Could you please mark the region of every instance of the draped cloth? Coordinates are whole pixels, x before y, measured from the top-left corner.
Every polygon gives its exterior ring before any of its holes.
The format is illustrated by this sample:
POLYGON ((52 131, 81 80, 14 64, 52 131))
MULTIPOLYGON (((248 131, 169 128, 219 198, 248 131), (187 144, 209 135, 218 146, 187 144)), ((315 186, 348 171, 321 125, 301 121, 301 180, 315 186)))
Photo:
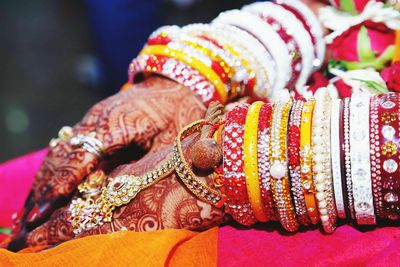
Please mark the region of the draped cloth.
MULTIPOLYGON (((123 231, 110 234, 91 236, 66 242, 57 246, 43 250, 43 248, 27 249, 14 253, 0 248, 0 266, 141 266, 303 266, 400 266, 400 227, 384 227, 365 231, 346 225, 340 226, 333 235, 326 235, 317 229, 313 229, 293 234, 278 231, 279 226, 266 224, 248 228, 227 225, 200 233, 184 230, 163 230, 151 232, 138 233, 123 231)), ((34 175, 47 151, 43 150, 8 162, 0 164, 0 226, 11 226, 10 215, 21 207, 32 183, 34 175)))

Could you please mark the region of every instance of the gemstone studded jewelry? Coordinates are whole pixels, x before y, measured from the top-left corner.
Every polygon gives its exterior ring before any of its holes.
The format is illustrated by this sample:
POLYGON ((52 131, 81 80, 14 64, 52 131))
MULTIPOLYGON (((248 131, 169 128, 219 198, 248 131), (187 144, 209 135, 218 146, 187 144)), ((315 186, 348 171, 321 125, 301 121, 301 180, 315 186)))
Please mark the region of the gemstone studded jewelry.
POLYGON ((316 197, 318 204, 318 208, 323 228, 326 233, 334 233, 337 214, 334 201, 331 168, 330 145, 330 120, 331 106, 330 108, 331 99, 325 87, 317 91, 315 96, 316 100, 313 116, 312 136, 313 154, 313 176, 316 192, 316 197))
POLYGON ((369 150, 370 150, 369 131, 369 105, 370 97, 366 94, 360 94, 354 93, 351 98, 350 109, 350 145, 351 171, 353 188, 354 206, 356 219, 358 224, 375 224, 375 216, 372 196, 372 192, 369 150))
POLYGON ((270 159, 272 164, 270 169, 270 173, 272 178, 271 183, 280 223, 287 231, 292 232, 296 231, 299 226, 291 197, 288 173, 287 144, 286 135, 287 137, 287 125, 289 117, 289 112, 292 104, 290 100, 289 102, 277 102, 273 115, 271 133, 271 140, 270 159))

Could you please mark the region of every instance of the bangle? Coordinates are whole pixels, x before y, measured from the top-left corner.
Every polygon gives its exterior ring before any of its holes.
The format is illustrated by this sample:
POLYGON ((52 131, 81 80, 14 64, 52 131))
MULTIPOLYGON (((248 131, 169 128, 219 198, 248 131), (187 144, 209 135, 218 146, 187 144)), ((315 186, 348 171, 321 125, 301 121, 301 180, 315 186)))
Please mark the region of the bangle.
POLYGON ((188 25, 182 28, 182 31, 186 33, 206 36, 214 39, 224 46, 225 49, 238 56, 245 66, 249 67, 250 78, 247 85, 249 92, 254 91, 260 97, 267 97, 271 86, 276 76, 274 68, 274 63, 270 54, 269 53, 258 40, 245 31, 233 26, 219 23, 214 23, 212 24, 194 24, 188 25))
POLYGON ((200 120, 190 124, 182 129, 178 134, 176 138, 173 150, 174 154, 175 171, 188 190, 194 194, 198 198, 202 201, 218 208, 222 207, 226 200, 226 196, 222 194, 218 191, 210 187, 198 178, 193 172, 191 168, 185 159, 181 142, 184 139, 194 133, 200 131, 203 126, 204 120, 200 120))
POLYGON ((227 197, 226 208, 226 212, 232 215, 233 219, 244 225, 253 225, 256 221, 249 200, 246 188, 246 182, 243 167, 243 137, 245 120, 249 104, 242 104, 237 106, 232 110, 226 114, 226 120, 223 135, 223 181, 224 187, 227 197))
POLYGON ((272 164, 270 171, 272 178, 271 183, 275 201, 277 208, 279 220, 282 225, 287 231, 292 232, 296 231, 299 226, 291 199, 289 181, 287 170, 287 157, 286 153, 287 149, 287 126, 289 111, 292 104, 291 101, 287 103, 283 102, 277 103, 273 114, 271 133, 271 147, 270 156, 272 164))
POLYGON ((343 195, 342 182, 342 164, 341 160, 340 131, 340 112, 342 101, 341 99, 336 99, 332 101, 331 110, 331 157, 332 171, 334 194, 337 213, 339 218, 344 219, 346 218, 345 207, 343 195))
POLYGON ((246 186, 250 203, 253 211, 253 213, 257 220, 263 222, 267 222, 268 218, 263 205, 261 195, 259 179, 258 166, 258 156, 257 152, 258 148, 258 130, 259 116, 260 110, 264 104, 263 102, 257 101, 250 106, 247 113, 245 125, 244 129, 243 142, 244 166, 244 172, 246 179, 246 186))
POLYGON ((291 60, 286 45, 277 33, 261 19, 257 16, 247 12, 236 10, 230 10, 232 11, 222 12, 213 22, 223 23, 233 25, 245 30, 255 36, 266 48, 272 56, 276 64, 277 72, 277 78, 272 86, 272 90, 269 95, 273 96, 277 91, 283 89, 286 85, 291 76, 291 60))
POLYGON ((318 69, 324 61, 326 46, 324 39, 323 31, 321 25, 318 20, 318 19, 310 9, 310 8, 300 1, 296 0, 279 0, 276 2, 291 12, 302 22, 304 27, 308 32, 311 38, 312 42, 314 46, 314 52, 315 58, 313 62, 314 70, 318 69))
POLYGON ((270 165, 271 166, 270 160, 269 153, 271 146, 271 127, 272 117, 274 106, 272 103, 268 103, 263 105, 261 109, 259 114, 258 127, 258 170, 261 187, 261 194, 267 215, 270 220, 277 220, 277 213, 272 190, 271 185, 270 165))
POLYGON ((332 180, 330 156, 330 105, 331 99, 325 87, 324 88, 317 91, 316 96, 316 103, 314 109, 312 125, 312 139, 313 161, 313 176, 316 192, 316 197, 318 204, 318 208, 323 228, 326 233, 333 233, 335 229, 336 213, 332 188, 332 180))
POLYGON ((301 89, 303 88, 312 70, 312 61, 314 60, 313 45, 310 36, 303 26, 302 22, 295 17, 292 13, 281 6, 270 2, 259 2, 244 7, 243 10, 257 14, 273 27, 280 35, 287 45, 289 53, 292 57, 292 77, 287 87, 291 88, 295 87, 301 89))
POLYGON ((399 219, 398 203, 399 199, 399 192, 400 186, 398 180, 398 158, 399 148, 396 130, 400 132, 399 125, 400 122, 398 118, 399 106, 399 96, 393 92, 387 94, 374 96, 371 101, 371 107, 374 118, 370 118, 375 127, 374 132, 370 134, 372 139, 374 136, 375 144, 370 146, 373 153, 370 158, 377 163, 371 166, 372 185, 374 190, 374 197, 377 213, 380 218, 387 218, 393 220, 399 219))
POLYGON ((351 96, 350 111, 350 149, 352 182, 353 186, 354 207, 356 219, 358 224, 375 224, 375 216, 372 196, 372 192, 370 164, 370 158, 369 154, 370 150, 369 131, 369 107, 370 97, 366 94, 354 94, 351 96))
POLYGON ((308 215, 312 223, 313 224, 317 224, 319 220, 319 216, 315 196, 315 192, 314 183, 312 177, 312 163, 311 134, 312 116, 315 103, 315 100, 308 100, 304 105, 302 113, 302 117, 300 129, 300 157, 301 177, 303 188, 303 192, 308 215))
POLYGON ((182 62, 175 59, 164 56, 156 55, 140 55, 131 62, 129 69, 130 82, 133 83, 135 76, 140 73, 157 73, 173 80, 187 87, 197 95, 204 102, 206 106, 211 102, 221 100, 213 84, 196 70, 182 62))
POLYGON ((350 98, 345 98, 344 101, 343 122, 344 128, 343 126, 344 134, 344 161, 346 184, 347 200, 348 206, 347 206, 351 219, 355 219, 353 192, 351 165, 350 148, 350 134, 349 136, 350 128, 350 98))
POLYGON ((182 51, 165 46, 161 45, 154 45, 150 46, 143 48, 140 54, 152 55, 159 55, 174 58, 179 61, 183 62, 188 65, 195 69, 201 74, 205 77, 214 85, 220 96, 222 102, 225 103, 227 99, 227 90, 224 84, 221 79, 210 67, 210 65, 207 65, 203 62, 199 60, 195 57, 182 51))
POLYGON ((300 156, 300 130, 301 118, 304 101, 298 99, 293 105, 290 115, 287 141, 288 139, 288 150, 287 150, 289 165, 289 176, 291 181, 292 191, 293 200, 296 213, 299 223, 303 225, 310 225, 310 219, 308 215, 304 196, 303 191, 303 185, 301 177, 300 156))

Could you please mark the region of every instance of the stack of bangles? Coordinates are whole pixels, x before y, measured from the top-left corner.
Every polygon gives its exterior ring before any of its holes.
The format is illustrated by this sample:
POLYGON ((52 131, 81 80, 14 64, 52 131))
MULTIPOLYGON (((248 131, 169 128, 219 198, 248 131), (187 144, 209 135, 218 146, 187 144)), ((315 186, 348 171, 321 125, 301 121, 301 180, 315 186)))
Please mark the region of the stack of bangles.
POLYGON ((400 188, 399 164, 400 160, 400 94, 392 93, 371 96, 367 94, 357 93, 346 99, 331 99, 326 88, 318 89, 314 99, 290 99, 273 103, 255 102, 251 104, 240 104, 227 113, 224 120, 217 125, 219 137, 214 139, 222 144, 222 164, 214 167, 215 175, 214 185, 209 185, 201 178, 197 177, 189 160, 185 159, 182 141, 187 137, 201 130, 207 122, 203 120, 197 121, 182 129, 168 158, 154 170, 141 176, 126 175, 110 178, 104 189, 92 188, 91 180, 98 181, 99 177, 91 177, 79 186, 82 197, 73 200, 70 206, 71 220, 76 234, 111 220, 115 209, 132 201, 139 192, 175 172, 187 190, 201 201, 225 210, 235 220, 244 225, 251 225, 257 222, 279 221, 287 231, 294 232, 301 227, 320 222, 326 234, 334 232, 338 218, 353 220, 359 225, 375 225, 379 219, 399 220, 400 216, 399 202, 400 188))
POLYGON ((129 67, 129 82, 134 83, 151 74, 158 74, 176 81, 193 91, 206 105, 215 100, 225 103, 243 96, 251 96, 261 98, 275 98, 282 89, 296 90, 300 93, 304 91, 306 82, 311 73, 319 67, 324 60, 325 44, 323 39, 322 30, 315 17, 308 7, 298 0, 288 0, 278 3, 269 2, 257 3, 246 6, 241 10, 233 10, 221 13, 211 24, 194 24, 183 27, 173 26, 165 26, 158 29, 151 35, 138 57, 133 60, 129 67))

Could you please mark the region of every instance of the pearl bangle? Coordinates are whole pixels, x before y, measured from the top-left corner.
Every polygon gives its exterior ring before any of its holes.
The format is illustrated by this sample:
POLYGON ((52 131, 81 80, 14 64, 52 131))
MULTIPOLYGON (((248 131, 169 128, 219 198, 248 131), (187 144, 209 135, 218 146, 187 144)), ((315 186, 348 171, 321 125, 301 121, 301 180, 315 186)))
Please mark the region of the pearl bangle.
POLYGON ((331 157, 332 171, 334 191, 335 201, 338 217, 342 219, 346 219, 345 207, 343 195, 342 182, 342 170, 341 172, 342 164, 341 159, 340 136, 340 111, 342 100, 338 99, 332 100, 331 111, 331 157))
POLYGON ((326 88, 318 90, 316 94, 316 102, 313 115, 312 137, 313 163, 313 176, 316 192, 316 197, 318 204, 318 208, 322 225, 326 233, 333 233, 335 229, 336 216, 337 216, 335 208, 333 192, 332 191, 332 180, 330 156, 330 104, 331 100, 326 88))
POLYGON ((299 225, 296 219, 296 216, 290 193, 290 188, 287 170, 288 166, 287 159, 287 126, 289 111, 292 104, 291 101, 287 103, 283 102, 277 103, 273 114, 271 136, 271 145, 270 158, 272 163, 270 173, 273 179, 271 181, 272 189, 278 213, 279 220, 281 224, 287 231, 292 232, 296 231, 298 229, 299 225))

